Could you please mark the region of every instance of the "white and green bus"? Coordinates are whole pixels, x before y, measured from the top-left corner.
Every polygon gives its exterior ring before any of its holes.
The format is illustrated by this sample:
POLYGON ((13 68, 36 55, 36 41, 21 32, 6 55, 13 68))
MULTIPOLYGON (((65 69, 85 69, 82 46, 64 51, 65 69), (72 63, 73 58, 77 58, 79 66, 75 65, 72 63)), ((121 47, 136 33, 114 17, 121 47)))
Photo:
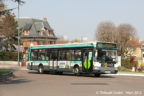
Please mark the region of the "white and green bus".
POLYGON ((115 66, 117 62, 117 46, 115 43, 97 42, 91 42, 89 43, 80 43, 62 44, 44 45, 34 46, 30 47, 28 54, 27 68, 31 70, 38 70, 39 73, 43 73, 45 71, 53 71, 58 73, 61 74, 64 72, 72 72, 76 75, 78 75, 81 73, 92 73, 96 75, 94 76, 100 76, 100 74, 114 74, 118 72, 118 70, 116 66, 115 66))

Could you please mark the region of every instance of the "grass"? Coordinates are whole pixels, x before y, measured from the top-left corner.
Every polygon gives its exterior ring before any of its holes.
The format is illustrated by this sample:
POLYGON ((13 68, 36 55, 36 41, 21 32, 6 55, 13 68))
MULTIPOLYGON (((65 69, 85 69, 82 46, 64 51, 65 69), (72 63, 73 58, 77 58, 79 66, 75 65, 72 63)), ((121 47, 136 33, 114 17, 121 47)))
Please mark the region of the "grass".
POLYGON ((130 70, 132 69, 128 69, 124 67, 121 67, 119 68, 118 69, 119 72, 123 72, 136 73, 144 73, 144 72, 138 72, 138 69, 137 72, 134 72, 130 70))
POLYGON ((6 74, 10 72, 11 72, 11 70, 5 69, 0 69, 0 75, 6 74))
POLYGON ((131 69, 128 69, 124 67, 120 67, 119 70, 119 72, 132 72, 131 69))

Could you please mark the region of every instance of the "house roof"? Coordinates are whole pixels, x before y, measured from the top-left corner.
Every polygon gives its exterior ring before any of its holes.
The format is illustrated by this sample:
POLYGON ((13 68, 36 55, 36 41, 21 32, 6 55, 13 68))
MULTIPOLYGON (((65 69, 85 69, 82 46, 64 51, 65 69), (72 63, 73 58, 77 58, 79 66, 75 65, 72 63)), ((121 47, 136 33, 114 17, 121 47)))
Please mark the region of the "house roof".
MULTIPOLYGON (((24 30, 30 30, 30 34, 28 35, 24 35, 23 31, 21 35, 21 36, 26 37, 48 37, 50 36, 46 35, 46 30, 53 32, 53 29, 51 28, 47 21, 40 20, 40 19, 26 18, 20 18, 18 24, 19 24, 19 28, 22 28, 24 30), (41 34, 40 36, 39 31, 43 31, 41 30, 43 30, 44 31, 42 36, 41 34)), ((53 33, 55 35, 52 37, 56 38, 55 34, 53 33)), ((18 21, 18 19, 15 20, 18 21)))
POLYGON ((27 30, 31 29, 32 24, 28 23, 30 24, 26 24, 24 27, 25 30, 27 30))

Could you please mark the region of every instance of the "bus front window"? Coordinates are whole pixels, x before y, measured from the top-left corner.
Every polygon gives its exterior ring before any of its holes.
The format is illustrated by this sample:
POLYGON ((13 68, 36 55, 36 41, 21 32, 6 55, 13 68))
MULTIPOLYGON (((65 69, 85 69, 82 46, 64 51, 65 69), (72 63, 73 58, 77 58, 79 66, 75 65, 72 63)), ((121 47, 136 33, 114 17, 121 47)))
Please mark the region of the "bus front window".
POLYGON ((113 50, 104 50, 98 49, 98 53, 97 60, 100 62, 111 62, 116 63, 117 61, 117 57, 116 59, 117 55, 117 51, 113 50))
POLYGON ((106 53, 106 61, 111 62, 115 62, 116 64, 117 60, 117 51, 113 50, 107 50, 106 53))

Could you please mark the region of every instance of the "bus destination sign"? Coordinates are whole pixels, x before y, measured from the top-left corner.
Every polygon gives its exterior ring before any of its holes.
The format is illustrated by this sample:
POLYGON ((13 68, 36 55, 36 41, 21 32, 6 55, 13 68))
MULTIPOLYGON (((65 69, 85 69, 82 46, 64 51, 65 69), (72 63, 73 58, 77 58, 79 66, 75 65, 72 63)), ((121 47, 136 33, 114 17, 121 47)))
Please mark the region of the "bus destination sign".
POLYGON ((97 46, 97 48, 117 48, 116 45, 117 44, 105 43, 98 43, 97 46))

